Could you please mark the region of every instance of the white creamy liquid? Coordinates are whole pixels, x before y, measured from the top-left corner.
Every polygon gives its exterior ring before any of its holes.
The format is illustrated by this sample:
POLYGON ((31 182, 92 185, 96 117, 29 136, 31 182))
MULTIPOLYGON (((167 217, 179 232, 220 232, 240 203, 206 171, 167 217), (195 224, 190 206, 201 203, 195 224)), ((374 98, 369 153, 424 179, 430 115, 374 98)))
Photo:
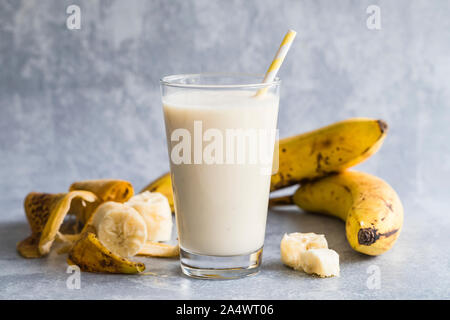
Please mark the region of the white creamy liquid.
MULTIPOLYGON (((248 158, 244 164, 204 164, 194 164, 194 146, 192 146, 192 164, 174 164, 171 159, 171 168, 178 233, 181 248, 190 252, 205 255, 227 256, 252 253, 263 246, 265 231, 270 183, 270 174, 262 174, 263 163, 249 163, 248 158)), ((187 129, 190 133, 192 145, 194 144, 194 121, 201 121, 203 133, 210 128, 218 129, 223 135, 224 160, 226 157, 226 129, 257 129, 276 130, 279 98, 269 93, 262 97, 254 98, 255 91, 224 91, 186 90, 181 92, 170 94, 163 98, 163 104, 170 158, 172 148, 180 142, 171 140, 172 131, 179 128, 187 129)), ((210 142, 203 141, 203 150, 210 142)), ((273 153, 273 144, 269 148, 273 153)))

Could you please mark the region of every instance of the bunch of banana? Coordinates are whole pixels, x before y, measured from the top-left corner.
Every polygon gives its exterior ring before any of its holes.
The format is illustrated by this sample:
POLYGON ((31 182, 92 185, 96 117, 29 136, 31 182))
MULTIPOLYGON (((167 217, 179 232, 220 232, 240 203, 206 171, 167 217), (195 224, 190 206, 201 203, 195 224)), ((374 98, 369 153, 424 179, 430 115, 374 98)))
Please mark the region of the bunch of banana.
MULTIPOLYGON (((270 206, 294 204, 307 211, 329 213, 346 221, 347 229, 347 237, 353 249, 371 255, 378 255, 392 247, 400 232, 403 219, 403 211, 400 200, 393 189, 382 180, 367 174, 346 172, 345 170, 362 162, 379 150, 386 136, 388 127, 385 121, 365 118, 352 118, 306 133, 279 140, 278 161, 278 172, 271 177, 271 192, 294 185, 301 184, 294 196, 277 198, 270 201, 270 206), (335 185, 339 181, 340 189, 335 185), (337 193, 344 189, 344 193, 337 193)), ((174 206, 170 174, 164 174, 143 189, 163 193, 168 199, 173 212, 174 206)))
POLYGON ((78 264, 82 271, 97 272, 128 273, 142 272, 146 265, 128 260, 127 258, 135 255, 155 257, 173 257, 179 254, 180 247, 156 242, 170 240, 172 229, 172 218, 170 206, 164 195, 147 192, 134 196, 133 186, 128 181, 116 180, 90 180, 75 183, 71 185, 68 193, 54 194, 30 193, 25 200, 25 210, 32 232, 30 236, 18 244, 17 249, 22 256, 29 258, 41 257, 49 253, 55 239, 64 243, 64 247, 60 249, 59 253, 69 253, 68 264, 78 264), (67 214, 75 215, 84 226, 80 233, 70 234, 65 234, 61 232, 64 219, 67 214))

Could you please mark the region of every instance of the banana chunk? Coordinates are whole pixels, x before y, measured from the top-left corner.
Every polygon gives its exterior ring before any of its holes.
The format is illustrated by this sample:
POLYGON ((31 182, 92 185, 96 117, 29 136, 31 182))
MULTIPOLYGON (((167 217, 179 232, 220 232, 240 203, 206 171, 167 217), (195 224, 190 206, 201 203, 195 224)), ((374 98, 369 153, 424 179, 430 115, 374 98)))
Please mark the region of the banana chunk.
POLYGON ((298 233, 285 234, 282 240, 280 245, 281 255, 281 259, 284 264, 288 266, 297 270, 302 270, 302 258, 301 254, 306 251, 310 249, 328 248, 328 245, 324 235, 312 233, 300 233, 296 232, 298 233))
POLYGON ((137 255, 141 256, 154 257, 163 257, 168 258, 175 257, 179 256, 179 245, 172 245, 164 243, 155 242, 147 241, 143 248, 139 251, 137 255))
POLYGON ((168 199, 162 193, 146 191, 134 196, 127 201, 126 205, 134 208, 143 218, 147 227, 147 241, 168 241, 171 239, 173 223, 171 209, 168 199))
POLYGON ((339 255, 333 250, 325 248, 319 249, 313 249, 307 250, 301 253, 302 269, 307 273, 311 274, 315 274, 321 277, 339 276, 340 272, 339 261, 339 255))
POLYGON ((92 220, 92 225, 95 227, 97 236, 101 243, 110 251, 122 257, 130 257, 136 255, 143 247, 147 239, 147 227, 146 223, 140 214, 133 208, 124 204, 116 202, 105 202, 97 208, 92 220))

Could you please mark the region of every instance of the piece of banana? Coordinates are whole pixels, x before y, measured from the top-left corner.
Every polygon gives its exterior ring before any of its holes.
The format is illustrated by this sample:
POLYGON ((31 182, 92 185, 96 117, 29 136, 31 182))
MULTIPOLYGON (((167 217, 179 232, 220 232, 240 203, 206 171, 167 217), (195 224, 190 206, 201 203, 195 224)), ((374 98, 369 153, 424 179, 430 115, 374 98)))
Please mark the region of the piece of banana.
POLYGON ((272 199, 270 201, 270 206, 282 205, 292 203, 307 211, 331 215, 342 219, 346 224, 346 233, 347 239, 352 248, 359 252, 369 255, 379 255, 389 250, 395 243, 401 231, 403 223, 403 206, 397 194, 388 183, 377 177, 366 173, 354 171, 345 171, 316 181, 302 184, 292 196, 272 199))
POLYGON ((120 273, 132 274, 141 272, 145 270, 145 265, 142 263, 134 262, 122 257, 107 249, 99 240, 93 232, 85 232, 79 240, 76 241, 69 252, 67 262, 71 265, 78 265, 82 271, 91 272, 120 273))
POLYGON ((168 241, 171 239, 173 223, 171 209, 167 199, 162 193, 146 191, 134 196, 128 200, 125 204, 132 207, 138 211, 146 222, 148 241, 168 241))
POLYGON ((140 256, 159 257, 164 257, 168 258, 175 257, 179 256, 179 245, 170 245, 168 244, 155 242, 147 241, 144 245, 142 249, 136 254, 140 256))
POLYGON ((93 216, 91 225, 95 228, 97 236, 101 243, 110 251, 122 257, 130 257, 136 255, 143 247, 147 239, 147 227, 145 222, 141 215, 133 208, 127 205, 115 202, 105 202, 98 207, 93 216))
MULTIPOLYGON (((341 121, 319 129, 302 134, 281 139, 279 143, 279 151, 274 154, 279 155, 278 172, 272 176, 270 190, 273 191, 299 183, 306 180, 310 180, 325 176, 333 172, 338 172, 362 162, 368 158, 380 148, 386 136, 388 127, 385 121, 365 118, 353 118, 341 121)), ((174 207, 171 178, 168 172, 147 185, 142 191, 160 192, 168 198, 172 211, 174 211, 174 207)))
POLYGON ((326 248, 320 248, 318 249, 312 249, 301 252, 301 257, 302 269, 307 273, 311 274, 315 274, 321 277, 340 276, 339 255, 333 250, 326 248))
POLYGON ((328 245, 324 235, 312 233, 301 233, 297 232, 284 235, 280 245, 281 259, 284 264, 288 266, 297 270, 302 270, 302 264, 301 255, 304 251, 315 248, 328 248, 328 245))
POLYGON ((147 191, 154 193, 152 192, 157 192, 163 194, 167 199, 171 208, 171 211, 174 212, 174 206, 173 195, 171 178, 170 173, 166 173, 156 179, 145 187, 141 192, 142 193, 143 193, 147 191))

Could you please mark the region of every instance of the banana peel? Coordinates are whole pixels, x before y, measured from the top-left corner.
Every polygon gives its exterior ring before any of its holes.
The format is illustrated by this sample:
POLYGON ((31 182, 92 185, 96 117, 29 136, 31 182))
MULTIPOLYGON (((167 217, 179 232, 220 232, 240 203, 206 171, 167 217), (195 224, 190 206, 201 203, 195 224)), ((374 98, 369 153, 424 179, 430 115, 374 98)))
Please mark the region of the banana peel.
POLYGON ((25 258, 38 258, 42 257, 38 247, 40 238, 40 233, 33 233, 25 239, 21 241, 17 244, 17 249, 21 256, 25 258))
POLYGON ((98 200, 92 203, 85 204, 81 201, 76 201, 73 205, 70 213, 76 216, 81 223, 85 224, 92 215, 98 206, 104 202, 109 201, 119 202, 121 203, 125 202, 134 195, 134 189, 131 183, 127 181, 114 179, 100 179, 96 180, 87 180, 75 182, 69 187, 69 191, 77 191, 75 190, 89 191, 93 193, 97 196, 98 200))
POLYGON ((24 206, 27 219, 31 229, 32 234, 22 241, 18 243, 17 248, 18 252, 24 257, 29 258, 37 258, 42 256, 48 254, 66 214, 70 211, 71 204, 74 199, 81 199, 87 202, 94 202, 97 198, 93 193, 85 191, 74 191, 74 192, 54 194, 33 192, 27 195, 24 202, 24 206))
POLYGON ((85 232, 80 239, 77 240, 69 252, 67 260, 69 265, 77 265, 81 271, 99 273, 131 274, 135 274, 143 272, 145 269, 145 264, 138 262, 134 262, 113 253, 106 248, 92 232, 85 232))
MULTIPOLYGON (((306 181, 312 180, 345 170, 362 162, 379 150, 387 134, 388 124, 382 120, 363 118, 350 118, 319 129, 298 135, 285 138, 279 141, 278 162, 278 171, 272 176, 270 190, 274 191, 306 181)), ((166 196, 174 213, 174 205, 171 176, 168 172, 147 185, 141 192, 149 191, 162 193, 166 196)))

